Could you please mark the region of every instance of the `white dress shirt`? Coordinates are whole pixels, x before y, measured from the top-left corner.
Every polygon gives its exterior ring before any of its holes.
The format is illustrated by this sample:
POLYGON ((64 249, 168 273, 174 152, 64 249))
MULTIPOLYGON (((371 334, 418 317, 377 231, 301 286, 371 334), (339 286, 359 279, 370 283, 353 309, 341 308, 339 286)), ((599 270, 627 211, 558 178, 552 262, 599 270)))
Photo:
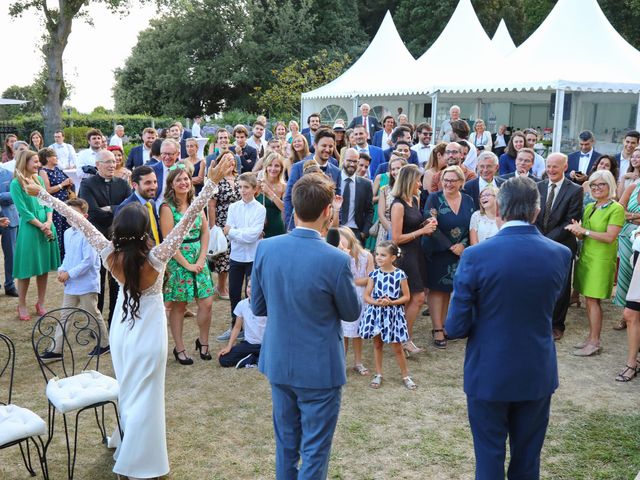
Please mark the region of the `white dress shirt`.
POLYGON ((564 179, 562 179, 557 182, 552 182, 549 180, 546 182, 548 183, 547 188, 547 196, 544 200, 545 204, 551 191, 551 184, 555 183, 556 187, 554 192, 554 196, 552 204, 552 208, 555 203, 558 197, 560 191, 564 182, 564 179))
POLYGON ((96 163, 96 156, 99 150, 95 151, 90 148, 83 150, 77 155, 76 164, 77 169, 76 170, 77 176, 81 179, 90 176, 82 171, 82 167, 86 165, 90 165, 95 167, 96 163))
POLYGON ((494 145, 493 146, 494 150, 496 148, 505 147, 508 145, 507 144, 504 137, 504 134, 496 134, 496 140, 494 145))
POLYGON ((531 173, 538 178, 542 178, 544 174, 546 169, 545 165, 545 161, 543 157, 536 152, 534 158, 534 163, 531 170, 531 173))
POLYGON ((256 149, 258 158, 262 157, 261 156, 261 152, 260 151, 262 147, 263 149, 263 156, 266 151, 267 146, 267 142, 264 138, 264 137, 260 139, 260 143, 258 143, 253 135, 247 140, 247 144, 251 146, 256 149))
MULTIPOLYGON (((619 169, 618 182, 619 182, 623 181, 624 177, 625 173, 626 174, 630 164, 630 160, 629 159, 625 159, 623 155, 623 151, 620 154, 620 162, 619 169)), ((587 172, 582 172, 585 173, 587 172)))
POLYGON ((354 175, 349 177, 343 169, 341 172, 341 191, 344 198, 344 194, 346 182, 347 179, 351 179, 348 212, 348 217, 342 224, 348 227, 357 229, 358 227, 355 221, 356 190, 356 178, 357 176, 354 172, 354 175))
POLYGON ((123 148, 123 142, 121 137, 120 137, 116 134, 114 134, 111 138, 109 144, 109 146, 118 146, 121 148, 123 148))
POLYGON ((231 227, 228 234, 231 248, 230 255, 230 259, 239 262, 248 263, 254 261, 257 245, 261 238, 264 227, 266 216, 266 208, 254 198, 248 203, 243 200, 232 203, 229 207, 227 220, 227 224, 231 227))
POLYGON ((380 147, 384 150, 390 147, 389 142, 390 141, 393 130, 392 131, 388 133, 384 130, 383 130, 380 147))
POLYGON ((503 224, 500 228, 500 230, 507 228, 521 226, 531 226, 531 224, 527 222, 520 220, 511 220, 513 221, 508 221, 503 224))
POLYGON ((425 166, 429 159, 432 147, 433 146, 429 144, 425 146, 422 142, 418 142, 418 143, 412 146, 411 149, 416 152, 418 159, 420 168, 424 170, 425 166))
POLYGON ((247 342, 253 345, 261 345, 263 338, 267 320, 267 316, 257 316, 253 314, 249 299, 246 298, 239 302, 234 310, 234 314, 237 316, 242 317, 243 321, 244 339, 247 342))
POLYGON ((65 271, 69 274, 69 278, 64 286, 64 293, 68 295, 81 295, 89 293, 99 293, 100 289, 100 259, 97 252, 90 244, 78 229, 71 227, 64 232, 65 257, 58 271, 65 271))
POLYGON ((467 143, 470 147, 469 151, 462 164, 475 173, 477 166, 477 149, 472 143, 467 140, 467 143))
POLYGON ((194 122, 191 128, 192 137, 196 138, 200 138, 201 136, 201 128, 199 124, 194 122))
POLYGON ((166 182, 167 176, 168 178, 169 168, 162 162, 163 172, 163 180, 160 185, 158 182, 158 188, 161 190, 156 201, 156 209, 158 214, 159 214, 161 206, 164 200, 164 194, 166 182))
POLYGON ((76 153, 72 145, 65 143, 60 144, 54 143, 48 148, 52 148, 55 152, 58 159, 59 168, 63 169, 63 170, 75 167, 76 163, 76 153))
POLYGON ((593 152, 593 148, 590 151, 585 154, 581 151, 580 152, 579 167, 579 171, 586 175, 589 175, 588 168, 593 152))

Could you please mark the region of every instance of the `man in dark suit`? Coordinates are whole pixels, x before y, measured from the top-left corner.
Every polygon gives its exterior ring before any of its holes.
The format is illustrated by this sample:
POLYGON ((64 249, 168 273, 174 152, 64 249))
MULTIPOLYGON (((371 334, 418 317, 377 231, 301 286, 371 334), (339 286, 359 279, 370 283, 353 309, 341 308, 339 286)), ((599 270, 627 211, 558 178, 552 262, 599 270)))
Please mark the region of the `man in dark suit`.
POLYGON ((511 136, 508 132, 506 125, 500 125, 497 133, 492 133, 492 151, 499 157, 505 152, 511 136))
POLYGON ((13 261, 19 223, 19 216, 9 189, 13 176, 9 170, 0 167, 0 217, 7 218, 8 222, 6 225, 0 226, 1 244, 4 257, 4 271, 5 275, 4 284, 5 295, 13 297, 18 297, 18 292, 15 286, 13 274, 13 261))
MULTIPOLYGON (((342 387, 346 382, 345 361, 341 320, 352 322, 358 319, 361 306, 354 286, 349 256, 327 243, 321 235, 337 213, 333 209, 334 186, 329 178, 314 174, 305 176, 297 182, 293 190, 293 201, 299 225, 289 234, 265 239, 259 242, 252 271, 251 307, 255 315, 268 316, 259 359, 259 369, 271 383, 273 420, 276 445, 276 479, 326 479, 332 439, 339 413, 342 387)), ((327 137, 320 137, 318 144, 320 150, 327 137)))
POLYGON ((184 130, 183 126, 181 122, 174 122, 169 128, 169 132, 166 138, 172 138, 178 142, 180 146, 180 158, 188 158, 188 153, 186 149, 186 139, 191 137, 191 132, 188 130, 184 130))
POLYGON ((367 139, 369 143, 372 143, 375 133, 382 128, 378 120, 374 116, 369 114, 370 112, 370 106, 366 103, 361 105, 360 109, 362 115, 354 117, 350 123, 348 128, 353 128, 357 125, 363 125, 367 134, 367 139))
MULTIPOLYGON (((237 125, 234 129, 233 133, 235 140, 235 145, 231 145, 229 148, 233 153, 239 157, 241 165, 241 173, 247 172, 251 172, 256 165, 258 157, 256 149, 247 143, 249 136, 248 129, 243 125, 237 125)), ((224 136, 224 132, 220 131, 219 135, 224 136)), ((228 132, 226 138, 228 144, 228 132)))
POLYGON ((544 237, 533 224, 538 213, 540 198, 536 183, 525 177, 516 177, 503 184, 498 195, 498 223, 502 228, 496 236, 463 251, 454 279, 454 287, 445 327, 449 338, 468 338, 464 367, 464 390, 467 396, 468 412, 476 459, 476 480, 504 479, 505 442, 509 436, 510 452, 509 479, 539 479, 540 455, 548 425, 551 396, 558 386, 556 352, 552 334, 552 316, 557 299, 565 284, 569 271, 571 252, 568 248, 544 237))
POLYGON ((480 194, 485 187, 492 186, 499 188, 505 180, 497 176, 499 165, 498 158, 493 152, 487 151, 483 151, 478 158, 478 164, 477 168, 479 176, 465 183, 462 191, 473 198, 475 210, 480 210, 480 194))
POLYGON ((165 184, 165 179, 167 178, 169 169, 178 161, 179 157, 180 147, 177 141, 171 138, 167 138, 162 143, 160 151, 161 161, 151 166, 151 167, 155 173, 157 181, 157 188, 155 198, 156 208, 158 209, 164 200, 165 184))
MULTIPOLYGON (((335 134, 332 129, 326 128, 321 128, 316 133, 315 140, 317 147, 315 154, 312 158, 319 164, 320 168, 326 175, 332 179, 336 189, 335 194, 340 195, 341 175, 341 170, 333 164, 331 154, 333 153, 335 144, 335 134)), ((305 161, 299 161, 292 166, 284 197, 285 219, 285 225, 288 230, 294 227, 293 217, 292 191, 295 184, 303 175, 303 169, 305 161)))
POLYGON ((367 153, 371 159, 369 170, 370 175, 375 174, 375 169, 372 171, 372 166, 377 169, 377 166, 385 162, 384 154, 382 149, 373 145, 369 145, 367 141, 367 134, 363 125, 356 125, 353 130, 353 135, 355 139, 357 151, 367 153))
MULTIPOLYGON (((96 155, 96 165, 97 173, 82 180, 78 196, 88 202, 88 219, 105 237, 109 237, 109 230, 113 222, 114 213, 118 206, 132 193, 127 181, 114 176, 116 163, 113 153, 107 150, 100 150, 96 155)), ((117 282, 109 274, 109 326, 113 317, 118 289, 117 282)), ((104 296, 106 269, 101 265, 101 282, 100 293, 98 297, 98 308, 102 311, 104 304, 104 296)))
POLYGON ((321 119, 319 113, 313 113, 308 116, 307 120, 308 128, 302 130, 301 134, 306 138, 309 147, 310 153, 315 153, 315 136, 321 124, 321 119))
MULTIPOLYGON (((572 254, 572 259, 576 257, 577 249, 576 237, 564 228, 574 220, 578 222, 582 219, 583 203, 583 189, 578 185, 565 178, 564 174, 568 168, 567 157, 560 153, 551 153, 546 160, 546 171, 548 179, 538 183, 541 201, 541 210, 535 224, 543 235, 569 248, 572 254)), ((566 315, 570 304, 571 284, 571 274, 569 274, 553 311, 553 335, 555 340, 560 340, 564 334, 566 315)))
POLYGON ((389 115, 384 117, 382 124, 382 129, 375 132, 373 138, 372 145, 376 146, 384 150, 388 148, 389 146, 388 142, 390 141, 393 131, 396 126, 396 122, 393 116, 389 115))
POLYGON ((591 131, 585 130, 579 134, 579 140, 580 150, 573 152, 568 155, 568 166, 566 176, 575 183, 581 185, 587 180, 590 173, 599 158, 601 154, 595 151, 593 147, 595 143, 595 137, 591 131))
POLYGON ((535 159, 535 153, 531 148, 525 147, 518 151, 515 162, 516 166, 516 171, 506 174, 501 177, 504 180, 508 180, 517 176, 521 177, 525 176, 531 179, 536 183, 540 181, 540 179, 534 176, 531 172, 535 159))
POLYGON ((131 182, 133 189, 132 194, 123 201, 115 210, 114 217, 124 207, 131 203, 139 203, 149 211, 151 224, 151 235, 157 245, 163 240, 159 226, 159 218, 154 200, 158 186, 155 171, 149 166, 144 165, 134 169, 131 176, 131 182))
POLYGON ((157 137, 157 133, 154 128, 148 127, 143 130, 142 137, 143 144, 132 148, 127 158, 126 164, 126 168, 133 170, 135 167, 140 166, 148 162, 151 158, 151 148, 157 137))
POLYGON ((349 227, 355 235, 363 244, 367 236, 372 223, 373 213, 373 194, 371 181, 356 174, 359 159, 359 155, 356 149, 348 148, 342 160, 341 187, 343 200, 340 217, 340 224, 349 227))

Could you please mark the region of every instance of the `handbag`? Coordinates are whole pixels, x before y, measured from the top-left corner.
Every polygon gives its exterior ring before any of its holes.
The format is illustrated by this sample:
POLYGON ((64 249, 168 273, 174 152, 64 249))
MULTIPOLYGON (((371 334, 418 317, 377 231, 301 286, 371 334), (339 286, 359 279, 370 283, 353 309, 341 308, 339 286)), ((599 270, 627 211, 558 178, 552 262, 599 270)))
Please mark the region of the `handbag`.
POLYGON ((219 226, 215 225, 210 229, 210 234, 207 253, 207 257, 214 257, 218 255, 222 254, 226 252, 228 248, 228 241, 222 230, 219 226))
POLYGON ((640 303, 640 260, 637 260, 634 268, 632 277, 627 292, 626 300, 628 301, 640 303))
POLYGON ((370 228, 369 231, 369 236, 372 237, 377 237, 377 236, 379 232, 380 224, 379 220, 380 219, 376 220, 370 228))

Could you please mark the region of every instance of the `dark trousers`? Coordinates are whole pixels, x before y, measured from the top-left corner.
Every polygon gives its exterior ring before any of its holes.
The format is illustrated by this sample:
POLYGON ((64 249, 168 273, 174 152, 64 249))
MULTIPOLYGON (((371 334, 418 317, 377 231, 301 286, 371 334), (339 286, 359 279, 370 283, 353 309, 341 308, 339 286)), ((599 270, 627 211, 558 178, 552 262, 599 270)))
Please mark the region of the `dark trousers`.
POLYGON ((13 275, 14 251, 16 243, 17 233, 18 227, 0 227, 1 245, 4 257, 4 272, 5 276, 4 283, 4 288, 8 289, 15 287, 13 275))
POLYGON ((570 304, 571 288, 572 274, 574 262, 572 260, 566 281, 562 291, 555 305, 553 315, 552 328, 565 332, 565 320, 570 304))
POLYGON ((232 326, 235 324, 236 315, 234 313, 235 308, 242 298, 243 288, 246 280, 250 278, 253 262, 238 262, 230 259, 230 264, 228 276, 229 294, 230 302, 231 306, 232 326))
POLYGON ((510 461, 507 474, 508 480, 538 480, 540 476, 540 453, 543 445, 549 418, 551 395, 538 400, 515 402, 494 402, 467 397, 469 421, 473 437, 476 462, 476 480, 489 480, 504 479, 504 467, 506 452, 506 441, 508 436, 510 449, 510 461))
POLYGON ((109 303, 108 326, 110 328, 118 293, 119 287, 117 281, 108 273, 103 265, 101 265, 100 272, 100 291, 98 297, 98 309, 103 313, 104 301, 105 282, 108 277, 109 286, 109 303))
POLYGON ((219 357, 219 362, 222 367, 235 367, 237 363, 248 355, 252 355, 252 362, 249 363, 257 364, 259 357, 261 345, 259 344, 252 344, 245 341, 241 341, 232 347, 231 351, 228 353, 219 357))
POLYGON ((341 387, 321 389, 295 387, 281 384, 271 384, 273 417, 276 446, 276 480, 326 480, 331 446, 340 408, 341 396, 341 387))

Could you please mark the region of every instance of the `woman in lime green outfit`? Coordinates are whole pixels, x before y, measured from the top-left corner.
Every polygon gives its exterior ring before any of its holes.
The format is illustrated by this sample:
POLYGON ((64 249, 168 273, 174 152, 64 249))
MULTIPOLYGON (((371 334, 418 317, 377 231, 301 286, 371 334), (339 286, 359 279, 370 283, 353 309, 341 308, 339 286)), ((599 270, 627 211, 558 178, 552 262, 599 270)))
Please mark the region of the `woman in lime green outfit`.
MULTIPOLYGON (((196 317, 199 330, 199 336, 194 343, 202 360, 211 360, 208 341, 214 290, 206 258, 209 235, 208 223, 204 214, 201 213, 184 239, 179 249, 167 265, 167 278, 164 288, 164 300, 171 303, 169 322, 175 345, 173 352, 176 359, 181 365, 191 365, 193 361, 186 352, 182 336, 185 310, 188 303, 196 299, 198 308, 196 317)), ((191 180, 192 173, 190 164, 180 162, 170 168, 166 179, 165 200, 160 209, 160 227, 165 238, 180 220, 195 197, 195 190, 191 180)))
POLYGON ((591 194, 595 201, 586 205, 581 223, 574 222, 565 228, 584 242, 575 270, 574 279, 574 288, 586 297, 586 307, 590 325, 589 338, 577 345, 574 354, 578 356, 591 356, 600 352, 600 336, 602 324, 602 311, 600 303, 602 299, 610 298, 614 282, 618 244, 618 236, 625 221, 624 207, 614 200, 616 193, 616 180, 608 170, 597 170, 589 178, 591 194))
POLYGON ((39 316, 47 312, 44 307, 47 286, 48 272, 57 269, 60 264, 60 255, 56 237, 56 232, 52 217, 52 209, 41 205, 36 198, 28 195, 24 189, 25 181, 29 179, 43 186, 43 182, 38 173, 40 166, 39 158, 36 152, 25 150, 17 154, 13 180, 10 185, 10 193, 20 217, 20 221, 14 255, 13 273, 17 282, 19 297, 18 314, 19 320, 30 320, 28 309, 26 303, 26 297, 31 277, 36 275, 37 297, 35 308, 39 316))

